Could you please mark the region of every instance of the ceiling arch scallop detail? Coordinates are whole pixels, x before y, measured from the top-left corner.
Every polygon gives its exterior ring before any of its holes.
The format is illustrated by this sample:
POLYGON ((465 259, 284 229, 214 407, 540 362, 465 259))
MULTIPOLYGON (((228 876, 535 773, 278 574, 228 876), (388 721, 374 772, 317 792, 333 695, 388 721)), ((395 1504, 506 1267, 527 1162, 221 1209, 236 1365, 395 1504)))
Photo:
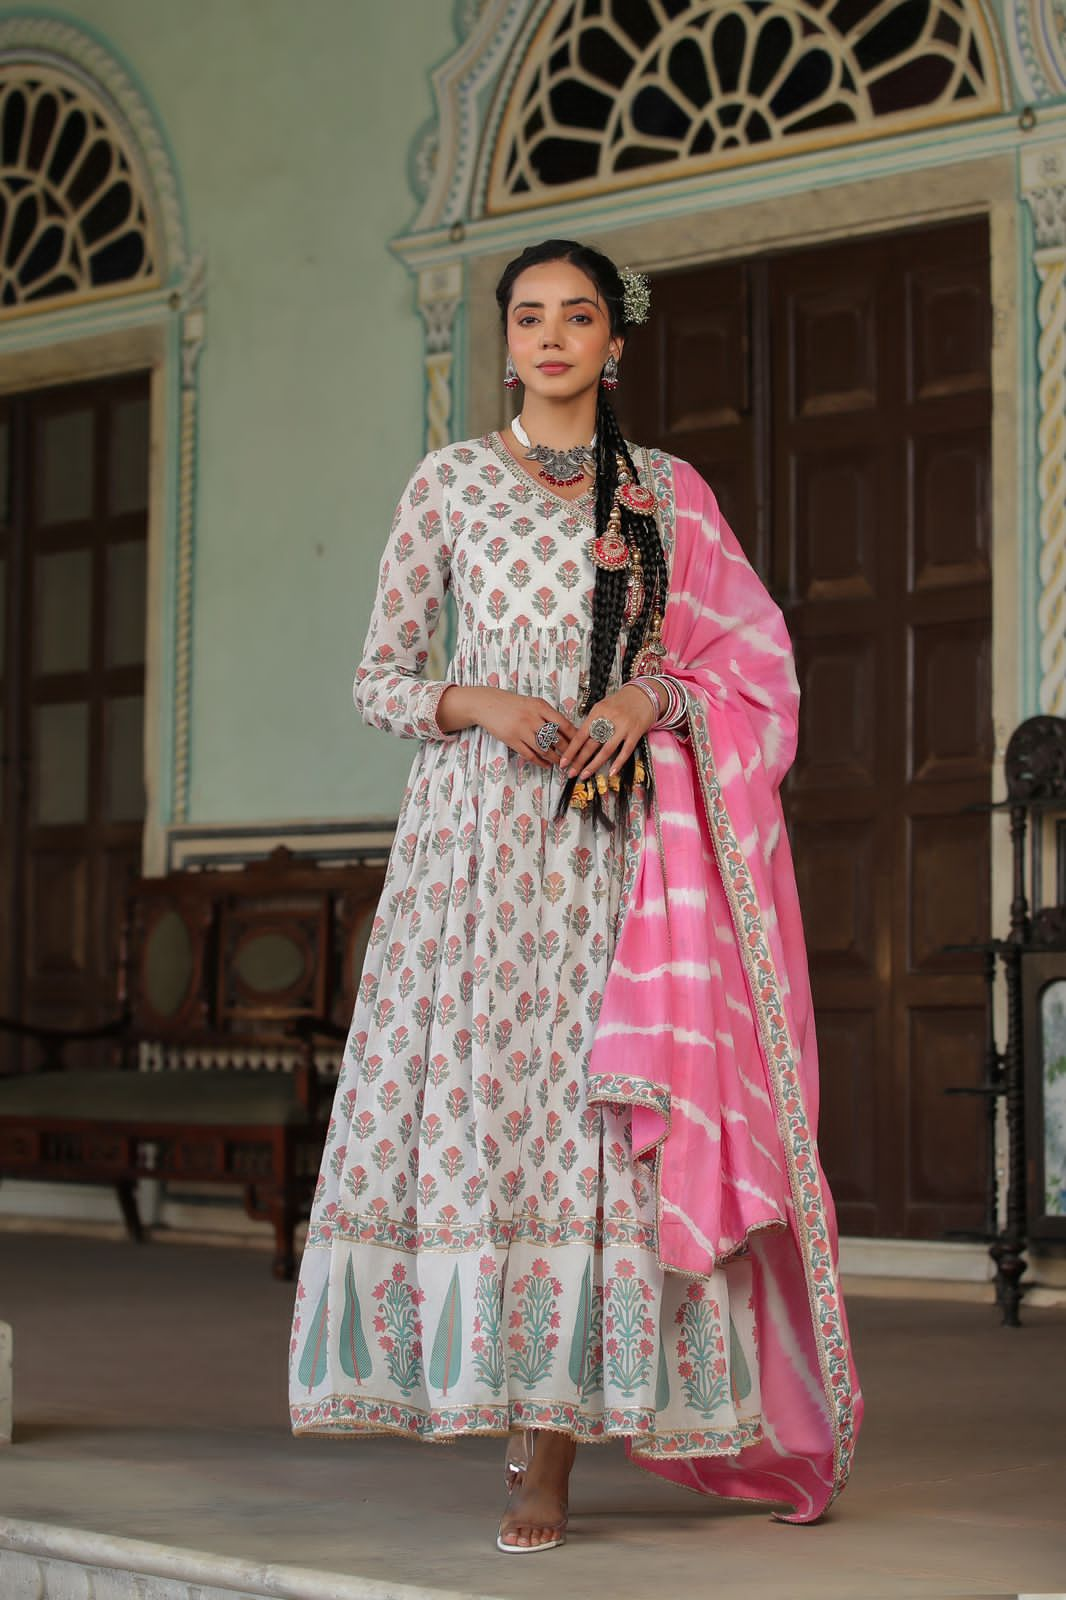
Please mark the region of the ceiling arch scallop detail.
POLYGON ((1066 90, 1066 0, 1010 0, 1005 15, 1005 33, 1019 90, 1023 99, 1030 102, 1039 102, 1061 96, 1066 90))
POLYGON ((497 214, 803 151, 980 118, 1003 109, 1004 88, 996 34, 976 0, 556 0, 542 9, 536 31, 526 31, 518 62, 511 58, 485 190, 485 211, 497 214))
POLYGON ((183 221, 172 165, 152 113, 121 67, 98 43, 77 29, 50 19, 19 17, 0 22, 0 316, 53 309, 65 303, 133 294, 170 283, 186 265, 183 221))

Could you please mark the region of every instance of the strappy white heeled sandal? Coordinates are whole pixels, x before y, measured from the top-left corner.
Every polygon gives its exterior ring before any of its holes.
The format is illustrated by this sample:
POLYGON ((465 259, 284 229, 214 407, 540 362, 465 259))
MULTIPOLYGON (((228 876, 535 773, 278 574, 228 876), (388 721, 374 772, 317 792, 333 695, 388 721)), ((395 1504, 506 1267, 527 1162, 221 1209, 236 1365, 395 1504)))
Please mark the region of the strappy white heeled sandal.
MULTIPOLYGON (((531 1553, 555 1548, 565 1542, 568 1519, 568 1506, 564 1500, 563 1517, 556 1522, 530 1521, 519 1521, 509 1512, 501 1520, 497 1536, 497 1547, 504 1553, 531 1553), (504 1542, 503 1535, 510 1516, 512 1526, 531 1526, 552 1533, 555 1537, 532 1544, 504 1542)), ((521 1444, 514 1437, 509 1445, 505 1469, 505 1476, 509 1494, 523 1482, 534 1448, 534 1429, 522 1429, 521 1444)))
POLYGON ((529 1459, 529 1450, 527 1435, 531 1430, 523 1428, 510 1430, 505 1468, 505 1482, 509 1496, 523 1480, 529 1459))

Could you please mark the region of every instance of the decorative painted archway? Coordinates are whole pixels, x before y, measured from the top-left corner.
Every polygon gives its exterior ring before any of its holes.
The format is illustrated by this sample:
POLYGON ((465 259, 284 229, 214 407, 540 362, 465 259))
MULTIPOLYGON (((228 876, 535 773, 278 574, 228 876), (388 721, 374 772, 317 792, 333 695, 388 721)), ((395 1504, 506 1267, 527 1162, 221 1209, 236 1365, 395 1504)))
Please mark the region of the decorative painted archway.
POLYGON ((146 858, 159 854, 157 840, 166 824, 184 819, 187 804, 192 631, 192 584, 198 406, 197 361, 205 336, 203 261, 190 256, 176 172, 158 120, 125 69, 91 36, 59 20, 25 15, 0 20, 0 351, 6 388, 29 387, 142 365, 152 368, 165 470, 157 476, 149 518, 149 567, 157 574, 153 598, 162 603, 162 626, 148 631, 149 729, 146 754, 150 801, 146 826, 146 858))
POLYGON ((934 0, 905 5, 883 0, 626 0, 462 0, 456 9, 457 49, 432 75, 437 114, 416 138, 409 167, 419 211, 394 247, 418 278, 417 302, 425 325, 426 447, 435 447, 465 428, 468 391, 463 309, 475 263, 537 237, 598 233, 642 239, 644 266, 666 266, 678 258, 657 247, 651 225, 845 186, 999 157, 1014 163, 1023 207, 1017 216, 1030 277, 1019 284, 1021 298, 1040 296, 1033 326, 1021 329, 1020 413, 1017 420, 1018 617, 1020 638, 1031 639, 1034 614, 1040 630, 1018 667, 1018 711, 1066 712, 1066 474, 1061 470, 1066 408, 1066 19, 1060 0, 934 0))

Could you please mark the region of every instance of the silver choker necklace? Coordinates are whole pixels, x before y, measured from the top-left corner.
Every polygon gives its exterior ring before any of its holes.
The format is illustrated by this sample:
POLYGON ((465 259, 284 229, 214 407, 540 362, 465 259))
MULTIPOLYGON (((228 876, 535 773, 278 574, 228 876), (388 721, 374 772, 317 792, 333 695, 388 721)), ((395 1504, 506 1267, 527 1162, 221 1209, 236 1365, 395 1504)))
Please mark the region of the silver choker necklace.
POLYGON ((515 418, 510 425, 515 437, 525 450, 526 458, 540 464, 538 475, 554 487, 571 487, 577 484, 587 472, 594 477, 596 462, 595 449, 596 438, 595 433, 589 445, 580 445, 564 450, 558 450, 542 445, 533 446, 519 419, 515 418))

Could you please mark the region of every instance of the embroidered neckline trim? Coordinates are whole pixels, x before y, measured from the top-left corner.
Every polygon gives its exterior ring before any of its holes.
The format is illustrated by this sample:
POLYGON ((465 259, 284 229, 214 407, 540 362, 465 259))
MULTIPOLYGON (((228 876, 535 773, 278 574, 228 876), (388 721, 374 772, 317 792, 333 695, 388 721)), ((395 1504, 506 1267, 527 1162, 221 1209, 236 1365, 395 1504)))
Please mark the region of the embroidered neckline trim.
POLYGON ((572 511, 585 523, 595 526, 594 503, 594 484, 576 498, 565 497, 527 471, 521 462, 507 449, 500 432, 498 429, 485 437, 488 446, 510 469, 515 478, 535 489, 542 499, 563 506, 572 511))

